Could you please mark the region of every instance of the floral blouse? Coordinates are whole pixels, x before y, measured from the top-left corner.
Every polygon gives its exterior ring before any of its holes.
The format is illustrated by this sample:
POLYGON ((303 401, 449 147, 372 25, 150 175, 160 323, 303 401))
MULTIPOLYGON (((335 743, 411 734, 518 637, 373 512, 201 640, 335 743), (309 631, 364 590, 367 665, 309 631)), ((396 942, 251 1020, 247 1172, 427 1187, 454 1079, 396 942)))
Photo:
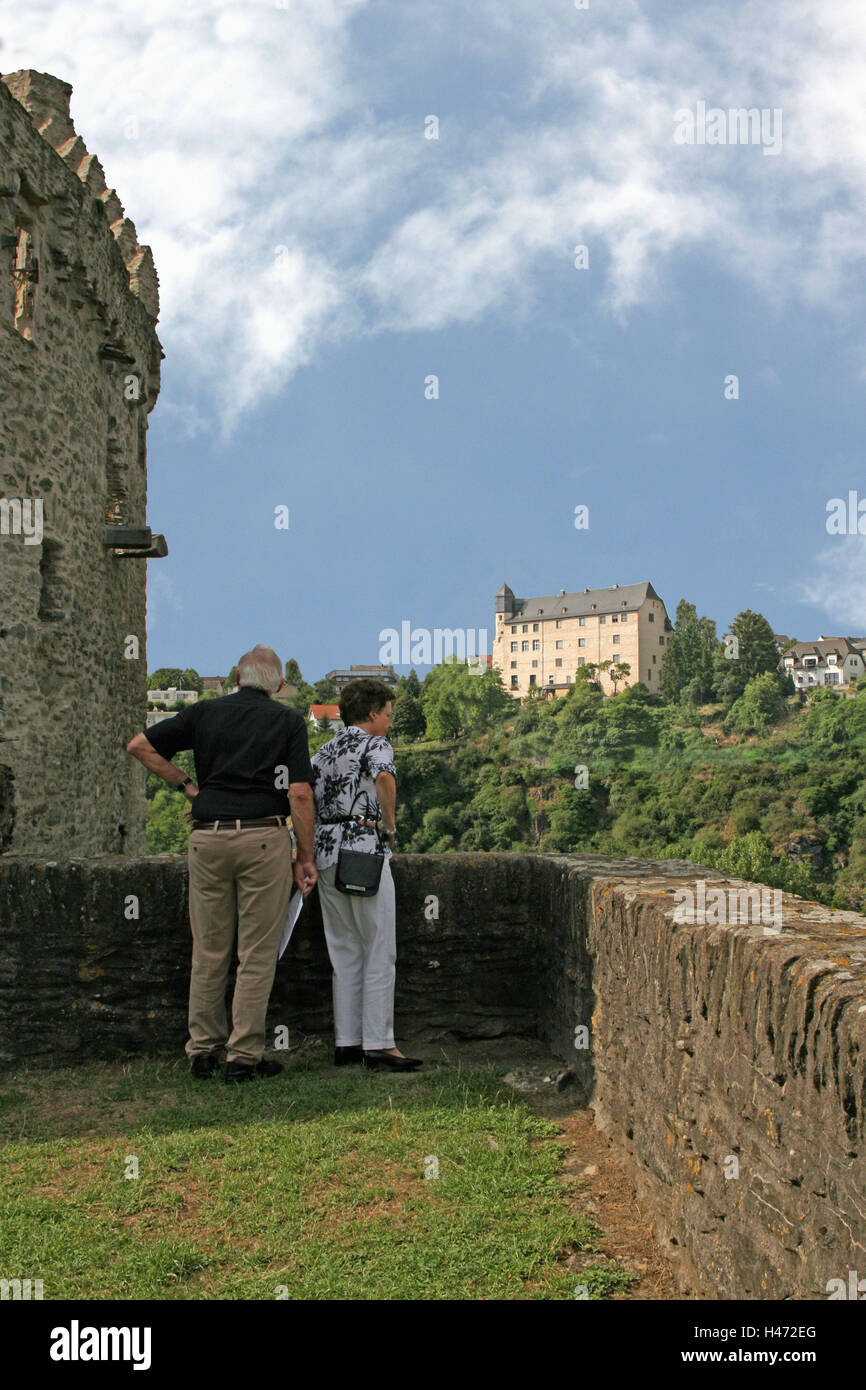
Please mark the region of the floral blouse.
POLYGON ((321 747, 312 758, 316 821, 314 855, 317 870, 335 865, 341 846, 368 853, 384 847, 387 856, 391 853, 385 837, 380 842, 374 830, 353 822, 327 823, 350 814, 372 820, 378 819, 380 810, 374 781, 383 770, 396 778, 393 749, 385 736, 371 736, 356 726, 348 726, 321 747))

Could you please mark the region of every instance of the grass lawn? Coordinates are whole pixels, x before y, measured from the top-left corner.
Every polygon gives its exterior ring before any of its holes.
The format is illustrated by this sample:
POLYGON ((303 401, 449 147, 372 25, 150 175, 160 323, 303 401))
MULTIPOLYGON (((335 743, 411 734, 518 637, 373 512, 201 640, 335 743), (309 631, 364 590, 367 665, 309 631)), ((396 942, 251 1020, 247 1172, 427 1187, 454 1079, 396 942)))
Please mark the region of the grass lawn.
POLYGON ((137 1058, 129 1062, 93 1063, 73 1069, 8 1071, 0 1088, 0 1278, 42 1278, 45 1299, 572 1299, 579 1281, 597 1298, 625 1289, 630 1278, 605 1260, 570 1273, 568 1255, 598 1248, 598 1231, 567 1202, 559 1176, 562 1153, 555 1126, 533 1115, 493 1070, 430 1066, 417 1075, 398 1077, 334 1068, 319 1060, 294 1060, 283 1076, 238 1086, 192 1080, 183 1059, 137 1058))

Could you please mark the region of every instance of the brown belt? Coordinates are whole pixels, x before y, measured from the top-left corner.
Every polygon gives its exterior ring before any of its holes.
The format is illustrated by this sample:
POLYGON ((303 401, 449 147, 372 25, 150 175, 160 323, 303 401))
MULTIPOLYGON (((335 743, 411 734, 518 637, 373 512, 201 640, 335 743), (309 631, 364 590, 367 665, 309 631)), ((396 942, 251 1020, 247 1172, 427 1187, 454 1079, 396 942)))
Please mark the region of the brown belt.
POLYGON ((205 821, 193 820, 190 825, 192 830, 212 829, 219 830, 238 830, 268 827, 286 827, 288 818, 275 815, 266 818, 256 819, 220 819, 212 821, 205 821))

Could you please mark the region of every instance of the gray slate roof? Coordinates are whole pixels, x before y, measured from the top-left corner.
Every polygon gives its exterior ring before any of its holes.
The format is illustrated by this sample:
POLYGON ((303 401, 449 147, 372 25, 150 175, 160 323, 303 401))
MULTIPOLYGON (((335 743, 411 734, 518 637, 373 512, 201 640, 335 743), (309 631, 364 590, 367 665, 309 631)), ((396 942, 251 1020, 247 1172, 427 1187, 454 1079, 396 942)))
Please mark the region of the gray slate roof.
POLYGON ((534 620, 602 614, 638 610, 647 598, 660 599, 650 582, 643 582, 638 584, 612 586, 604 588, 561 594, 522 599, 515 598, 515 606, 510 619, 534 620))

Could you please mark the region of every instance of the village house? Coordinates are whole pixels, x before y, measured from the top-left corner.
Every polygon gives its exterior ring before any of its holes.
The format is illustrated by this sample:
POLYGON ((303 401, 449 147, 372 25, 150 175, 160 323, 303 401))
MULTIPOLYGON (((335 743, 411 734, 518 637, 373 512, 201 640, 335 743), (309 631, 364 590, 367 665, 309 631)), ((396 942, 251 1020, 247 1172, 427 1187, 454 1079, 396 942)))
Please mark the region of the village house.
POLYGON ((820 636, 816 641, 795 642, 782 655, 780 666, 784 673, 790 675, 797 689, 804 690, 819 686, 851 687, 866 673, 866 638, 830 637, 820 636))
POLYGON ((334 732, 338 732, 344 728, 338 704, 312 704, 309 709, 307 718, 309 723, 316 729, 321 729, 324 720, 328 720, 330 729, 334 732))

